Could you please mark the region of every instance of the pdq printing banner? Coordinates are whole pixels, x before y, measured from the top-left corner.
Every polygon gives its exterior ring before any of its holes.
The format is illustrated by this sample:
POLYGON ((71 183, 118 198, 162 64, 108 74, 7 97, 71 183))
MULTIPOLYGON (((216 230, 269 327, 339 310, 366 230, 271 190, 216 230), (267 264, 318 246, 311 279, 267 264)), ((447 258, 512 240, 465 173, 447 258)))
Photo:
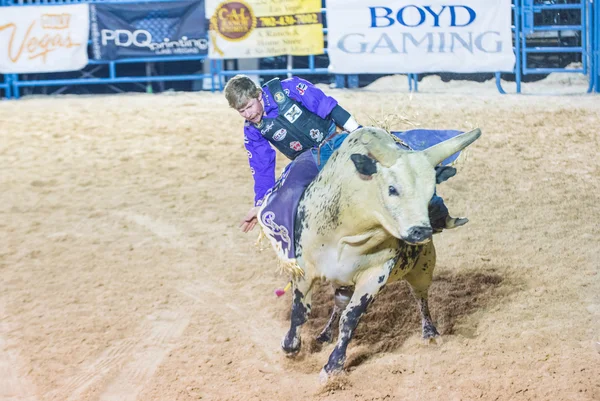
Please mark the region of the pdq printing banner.
POLYGON ((73 71, 80 70, 88 64, 87 50, 89 35, 89 9, 87 4, 71 5, 12 7, 0 7, 0 73, 40 73, 73 71))
POLYGON ((321 8, 321 0, 236 0, 232 1, 206 0, 206 12, 210 19, 210 57, 217 59, 266 57, 282 55, 300 55, 323 54, 324 50, 323 31, 321 8))
POLYGON ((93 51, 93 57, 97 60, 112 60, 126 58, 193 55, 206 55, 208 51, 207 24, 205 13, 204 1, 183 1, 177 2, 115 3, 99 3, 90 5, 90 15, 93 51))
POLYGON ((502 71, 513 72, 515 58, 512 47, 511 16, 511 0, 460 0, 456 3, 443 0, 384 1, 366 0, 327 0, 328 44, 329 68, 332 73, 352 74, 363 73, 488 72, 502 71))

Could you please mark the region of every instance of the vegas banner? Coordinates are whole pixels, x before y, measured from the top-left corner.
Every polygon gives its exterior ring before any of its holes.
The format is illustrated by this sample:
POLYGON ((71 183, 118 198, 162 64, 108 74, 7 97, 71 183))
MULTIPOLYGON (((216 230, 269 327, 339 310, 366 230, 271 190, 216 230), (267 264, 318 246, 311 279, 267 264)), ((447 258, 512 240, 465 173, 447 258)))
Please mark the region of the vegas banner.
POLYGON ((208 51, 208 27, 205 15, 204 1, 192 0, 194 1, 182 1, 131 3, 97 3, 90 5, 90 14, 93 58, 97 60, 110 60, 145 57, 178 56, 191 56, 206 55, 208 51))
POLYGON ((210 20, 209 35, 210 39, 209 56, 216 59, 268 57, 283 55, 300 55, 323 54, 324 50, 322 13, 321 12, 321 0, 261 0, 233 1, 206 0, 206 14, 210 20))
POLYGON ((410 73, 443 72, 469 73, 476 72, 512 72, 515 64, 515 57, 512 46, 511 17, 511 0, 460 0, 454 3, 443 0, 380 1, 376 0, 327 0, 328 46, 331 73, 349 74, 368 73, 410 73))
POLYGON ((73 71, 80 70, 88 64, 88 56, 87 51, 89 35, 89 7, 85 4, 69 5, 13 7, 0 7, 0 73, 43 73, 73 71))

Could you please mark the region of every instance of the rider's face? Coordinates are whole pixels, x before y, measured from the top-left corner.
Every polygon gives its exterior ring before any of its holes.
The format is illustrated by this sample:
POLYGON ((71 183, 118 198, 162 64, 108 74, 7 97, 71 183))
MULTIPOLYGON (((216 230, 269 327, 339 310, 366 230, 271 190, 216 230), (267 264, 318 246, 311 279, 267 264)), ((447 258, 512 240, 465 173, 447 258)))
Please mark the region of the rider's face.
POLYGON ((262 104, 258 97, 250 100, 247 104, 237 110, 240 115, 252 123, 257 124, 262 120, 264 109, 262 104))

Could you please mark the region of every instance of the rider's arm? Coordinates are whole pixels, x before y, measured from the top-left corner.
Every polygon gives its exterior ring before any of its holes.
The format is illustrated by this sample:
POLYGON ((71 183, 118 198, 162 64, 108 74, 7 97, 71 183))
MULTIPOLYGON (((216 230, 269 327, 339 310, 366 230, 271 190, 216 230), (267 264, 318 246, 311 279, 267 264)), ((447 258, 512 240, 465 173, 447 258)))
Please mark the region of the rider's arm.
POLYGON ((354 118, 343 108, 338 103, 333 97, 328 96, 321 90, 308 81, 297 77, 293 77, 282 81, 282 86, 289 91, 289 97, 301 103, 310 111, 325 119, 329 116, 335 121, 336 125, 342 127, 347 131, 351 132, 358 128, 358 124, 354 118))
POLYGON ((247 151, 250 168, 254 179, 254 189, 255 195, 254 202, 255 206, 260 206, 263 198, 267 191, 273 187, 275 183, 275 177, 274 173, 275 169, 276 153, 269 143, 260 133, 257 129, 251 126, 244 127, 244 139, 245 147, 247 151))
POLYGON ((321 90, 308 81, 294 76, 288 79, 281 81, 282 87, 289 90, 289 97, 299 102, 311 112, 324 119, 328 117, 333 109, 338 103, 335 99, 327 95, 321 90))
POLYGON ((357 122, 345 109, 338 105, 336 105, 333 109, 330 114, 332 118, 336 123, 339 126, 343 127, 345 131, 351 132, 357 129, 360 126, 357 122))

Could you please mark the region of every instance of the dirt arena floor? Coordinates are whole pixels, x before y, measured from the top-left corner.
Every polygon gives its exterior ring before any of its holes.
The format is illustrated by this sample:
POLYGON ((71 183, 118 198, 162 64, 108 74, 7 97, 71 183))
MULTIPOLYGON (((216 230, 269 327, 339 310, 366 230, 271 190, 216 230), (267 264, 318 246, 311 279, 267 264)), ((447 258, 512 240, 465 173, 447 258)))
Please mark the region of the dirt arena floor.
POLYGON ((312 340, 325 322, 333 302, 328 285, 319 286, 312 318, 303 328, 303 351, 294 359, 284 358, 279 342, 288 328, 290 294, 276 299, 274 290, 285 285, 287 278, 278 274, 273 251, 255 247, 257 229, 245 236, 237 227, 252 203, 252 184, 242 140, 242 121, 219 93, 174 93, 142 95, 35 97, 0 103, 0 400, 5 401, 346 400, 600 400, 600 206, 600 96, 583 94, 586 84, 575 79, 550 76, 545 82, 527 84, 524 95, 499 95, 492 83, 442 82, 430 76, 419 85, 420 93, 409 94, 405 77, 386 77, 361 90, 323 90, 334 96, 364 124, 396 115, 390 127, 399 131, 414 127, 460 129, 482 128, 483 136, 471 146, 457 176, 437 188, 454 214, 471 218, 467 226, 435 236, 439 258, 429 304, 445 341, 435 346, 421 343, 418 310, 403 281, 385 288, 362 322, 348 351, 347 372, 322 386, 317 377, 333 346, 318 348, 312 340))

